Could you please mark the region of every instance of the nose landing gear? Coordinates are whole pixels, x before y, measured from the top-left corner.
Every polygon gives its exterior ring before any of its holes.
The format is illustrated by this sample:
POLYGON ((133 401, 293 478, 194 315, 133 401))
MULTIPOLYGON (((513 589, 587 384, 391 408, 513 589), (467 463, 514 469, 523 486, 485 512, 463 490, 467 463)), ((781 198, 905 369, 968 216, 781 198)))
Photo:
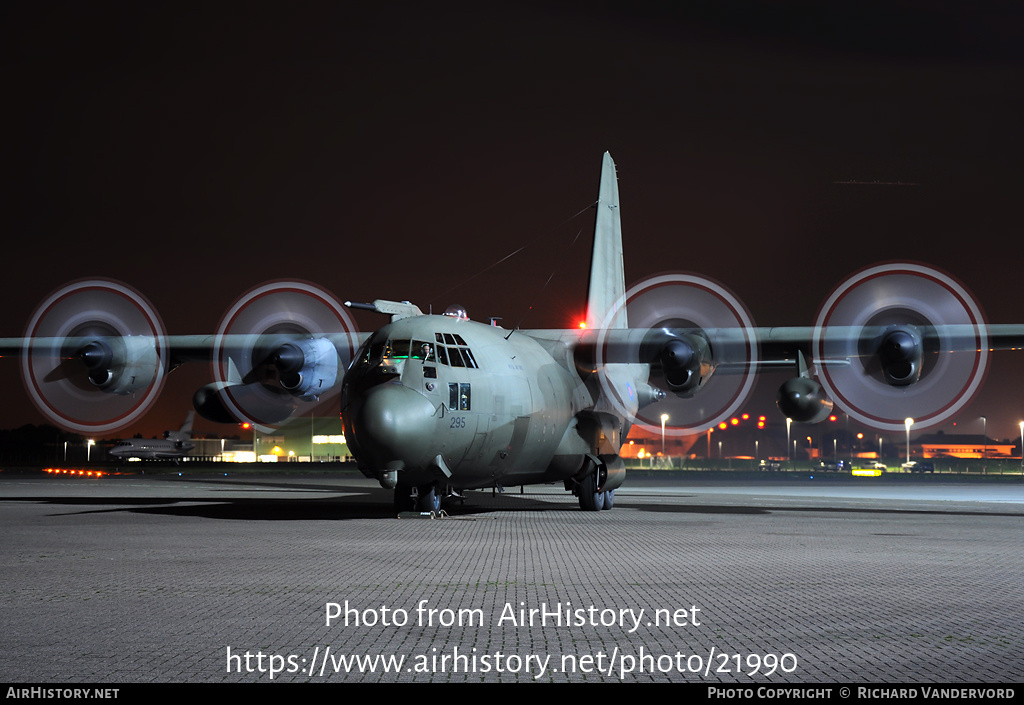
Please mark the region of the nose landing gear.
POLYGON ((396 486, 394 492, 394 508, 399 513, 408 511, 429 512, 437 514, 441 511, 441 499, 442 493, 438 489, 436 484, 417 486, 399 482, 396 486))

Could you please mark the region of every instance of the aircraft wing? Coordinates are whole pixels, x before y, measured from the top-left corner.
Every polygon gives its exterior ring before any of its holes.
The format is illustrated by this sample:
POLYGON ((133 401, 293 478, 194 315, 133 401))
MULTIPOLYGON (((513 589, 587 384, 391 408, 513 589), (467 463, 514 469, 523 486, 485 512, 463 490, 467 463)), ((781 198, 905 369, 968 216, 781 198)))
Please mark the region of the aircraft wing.
MULTIPOLYGON (((1023 349, 1024 345, 1024 325, 1006 325, 892 326, 844 326, 821 329, 813 327, 784 327, 684 329, 677 328, 590 330, 583 332, 566 330, 562 338, 571 339, 577 360, 586 362, 594 372, 599 364, 652 364, 656 370, 672 365, 681 353, 665 349, 681 342, 689 348, 707 348, 705 362, 711 363, 717 371, 758 372, 797 366, 802 358, 807 364, 848 365, 856 359, 868 364, 872 358, 879 358, 879 365, 927 354, 1023 349)), ((540 338, 542 331, 525 331, 540 338)))
POLYGON ((125 284, 111 280, 97 279, 77 281, 56 291, 41 303, 29 321, 24 338, 0 338, 0 355, 19 357, 27 391, 38 408, 57 425, 84 433, 102 433, 124 427, 138 419, 158 397, 167 374, 183 362, 211 362, 215 381, 195 393, 194 404, 206 418, 227 422, 249 420, 267 427, 339 393, 344 371, 365 336, 358 334, 345 308, 328 293, 306 282, 274 282, 256 287, 229 308, 215 334, 166 336, 159 316, 146 299, 125 284))
POLYGON ((937 325, 920 322, 818 327, 764 327, 612 329, 563 332, 562 340, 571 347, 577 368, 601 378, 608 396, 625 399, 626 394, 604 383, 605 366, 635 364, 649 365, 648 382, 664 394, 646 397, 657 401, 639 410, 637 420, 655 430, 663 414, 676 422, 670 426, 682 432, 697 432, 737 413, 756 374, 771 371, 790 372, 791 378, 779 390, 779 404, 786 416, 800 422, 817 422, 832 412, 833 402, 852 417, 874 427, 892 431, 904 429, 907 418, 913 418, 918 428, 943 422, 966 404, 981 384, 991 351, 1024 349, 1024 325, 959 324, 937 325))

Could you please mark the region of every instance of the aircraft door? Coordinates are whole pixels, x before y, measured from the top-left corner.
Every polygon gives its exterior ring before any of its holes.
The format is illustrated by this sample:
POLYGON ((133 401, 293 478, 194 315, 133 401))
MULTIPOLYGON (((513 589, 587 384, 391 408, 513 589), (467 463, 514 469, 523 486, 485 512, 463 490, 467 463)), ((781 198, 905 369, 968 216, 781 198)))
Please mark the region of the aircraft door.
POLYGON ((444 422, 441 434, 445 439, 445 456, 451 464, 458 463, 468 456, 477 434, 477 416, 473 409, 473 384, 466 381, 453 381, 447 383, 447 398, 445 408, 444 422))

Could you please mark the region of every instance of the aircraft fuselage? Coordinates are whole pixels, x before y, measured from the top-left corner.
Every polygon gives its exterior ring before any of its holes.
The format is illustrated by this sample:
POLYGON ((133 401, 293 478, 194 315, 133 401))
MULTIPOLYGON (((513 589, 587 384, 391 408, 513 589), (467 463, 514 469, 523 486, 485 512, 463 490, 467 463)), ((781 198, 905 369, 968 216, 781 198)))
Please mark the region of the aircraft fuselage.
POLYGON ((349 446, 366 475, 397 470, 409 484, 445 483, 458 489, 564 480, 578 471, 591 446, 577 431, 576 414, 591 404, 590 392, 574 369, 569 347, 557 337, 541 340, 528 334, 447 316, 428 315, 401 319, 379 329, 361 346, 344 380, 342 414, 349 446))

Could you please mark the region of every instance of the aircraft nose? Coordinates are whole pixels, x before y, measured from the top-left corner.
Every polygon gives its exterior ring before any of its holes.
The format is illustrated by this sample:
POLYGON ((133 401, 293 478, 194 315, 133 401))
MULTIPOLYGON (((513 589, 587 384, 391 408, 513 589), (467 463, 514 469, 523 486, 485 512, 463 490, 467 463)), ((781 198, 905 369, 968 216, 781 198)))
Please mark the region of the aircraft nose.
POLYGON ((432 458, 430 451, 436 431, 433 407, 427 399, 417 392, 402 385, 387 383, 369 389, 351 420, 351 425, 361 450, 370 457, 375 465, 382 468, 399 461, 407 468, 422 466, 432 458))

